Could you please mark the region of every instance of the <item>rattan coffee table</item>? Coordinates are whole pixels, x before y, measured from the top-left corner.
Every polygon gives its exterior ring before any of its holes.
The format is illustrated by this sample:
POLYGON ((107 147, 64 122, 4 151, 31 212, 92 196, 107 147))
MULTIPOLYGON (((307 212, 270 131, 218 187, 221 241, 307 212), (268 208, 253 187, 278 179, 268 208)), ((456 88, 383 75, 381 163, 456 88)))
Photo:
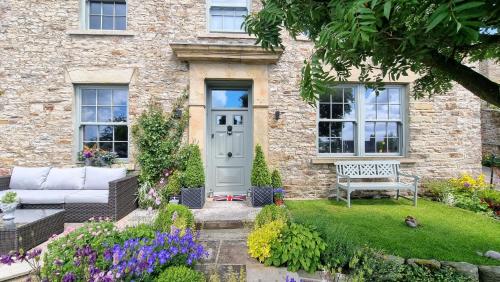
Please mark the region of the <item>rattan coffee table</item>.
POLYGON ((65 211, 62 209, 19 209, 15 211, 15 219, 8 221, 3 220, 0 213, 0 255, 5 254, 13 250, 18 250, 22 249, 26 251, 46 241, 54 234, 61 234, 64 230, 64 216, 65 211))

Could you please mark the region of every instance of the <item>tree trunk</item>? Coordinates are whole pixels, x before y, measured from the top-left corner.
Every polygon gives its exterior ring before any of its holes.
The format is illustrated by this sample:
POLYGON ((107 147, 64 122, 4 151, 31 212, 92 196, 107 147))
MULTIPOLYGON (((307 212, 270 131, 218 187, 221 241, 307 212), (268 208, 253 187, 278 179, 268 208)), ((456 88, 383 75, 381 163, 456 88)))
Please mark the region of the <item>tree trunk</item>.
POLYGON ((483 100, 500 108, 500 88, 498 84, 467 66, 451 58, 445 56, 436 51, 430 51, 431 56, 424 60, 423 63, 429 66, 434 67, 449 75, 450 78, 460 84, 465 88, 483 100))

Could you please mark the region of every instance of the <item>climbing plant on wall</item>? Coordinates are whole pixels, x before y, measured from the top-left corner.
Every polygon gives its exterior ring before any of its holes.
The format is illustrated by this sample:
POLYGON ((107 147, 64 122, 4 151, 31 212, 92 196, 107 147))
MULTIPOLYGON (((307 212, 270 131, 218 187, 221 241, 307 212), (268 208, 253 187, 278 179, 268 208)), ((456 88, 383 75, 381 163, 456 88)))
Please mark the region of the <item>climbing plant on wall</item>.
POLYGON ((188 110, 186 105, 187 97, 187 93, 184 93, 181 97, 176 100, 170 113, 165 113, 159 104, 152 103, 144 113, 142 113, 137 122, 132 128, 132 132, 137 151, 137 155, 136 159, 141 168, 140 179, 143 182, 155 183, 159 181, 164 171, 168 169, 173 169, 177 162, 177 157, 183 139, 183 135, 188 124, 188 110), (182 109, 182 116, 178 116, 177 109, 182 109))

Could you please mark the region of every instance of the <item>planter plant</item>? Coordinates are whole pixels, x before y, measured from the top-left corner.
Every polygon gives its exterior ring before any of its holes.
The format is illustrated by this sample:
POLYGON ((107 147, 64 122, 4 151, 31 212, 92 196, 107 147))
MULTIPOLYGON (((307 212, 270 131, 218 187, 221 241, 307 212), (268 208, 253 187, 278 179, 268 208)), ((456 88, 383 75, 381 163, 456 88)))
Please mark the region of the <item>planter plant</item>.
POLYGON ((201 158, 201 154, 200 149, 198 145, 193 144, 189 146, 189 154, 186 165, 186 168, 181 178, 182 187, 181 190, 181 204, 194 209, 199 209, 203 208, 205 201, 205 177, 203 164, 201 158))
POLYGON ((255 156, 252 167, 251 178, 251 198, 253 206, 263 206, 273 204, 273 189, 271 186, 271 177, 264 155, 261 145, 257 145, 255 149, 255 156))
POLYGON ((285 191, 284 192, 281 176, 278 170, 276 169, 272 171, 271 180, 271 185, 273 188, 273 194, 274 202, 277 206, 281 206, 284 205, 284 201, 285 191))
POLYGON ((3 219, 6 220, 12 220, 15 218, 14 214, 17 207, 19 201, 18 200, 17 193, 13 192, 7 192, 0 200, 0 210, 2 210, 3 214, 3 219))
POLYGON ((170 203, 173 204, 179 204, 182 182, 181 184, 182 175, 181 171, 177 170, 172 173, 168 178, 168 182, 164 189, 164 199, 170 203))
POLYGON ((79 160, 84 162, 85 166, 110 167, 115 161, 119 157, 116 153, 96 148, 95 146, 91 147, 84 146, 83 150, 79 154, 79 160))

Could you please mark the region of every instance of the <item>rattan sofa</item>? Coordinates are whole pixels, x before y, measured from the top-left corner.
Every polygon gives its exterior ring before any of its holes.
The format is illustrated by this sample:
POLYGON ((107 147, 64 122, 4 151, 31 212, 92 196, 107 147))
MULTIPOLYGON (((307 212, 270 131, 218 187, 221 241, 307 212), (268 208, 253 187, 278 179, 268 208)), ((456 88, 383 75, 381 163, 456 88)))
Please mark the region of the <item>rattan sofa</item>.
MULTIPOLYGON (((108 183, 109 187, 107 191, 107 203, 102 202, 96 203, 92 201, 86 202, 84 200, 80 202, 76 201, 70 202, 64 201, 61 203, 43 203, 43 200, 35 203, 23 203, 21 195, 20 209, 65 209, 65 222, 84 222, 92 218, 99 218, 97 217, 109 218, 112 220, 119 220, 137 208, 137 201, 138 179, 136 175, 130 175, 112 181, 108 183)), ((0 191, 5 191, 10 189, 11 176, 0 176, 0 191)), ((85 193, 85 190, 75 190, 75 193, 85 193)), ((30 195, 31 198, 35 197, 37 191, 33 191, 34 195, 30 195)), ((58 192, 56 189, 54 192, 58 192)), ((11 190, 15 192, 16 190, 11 190)))

